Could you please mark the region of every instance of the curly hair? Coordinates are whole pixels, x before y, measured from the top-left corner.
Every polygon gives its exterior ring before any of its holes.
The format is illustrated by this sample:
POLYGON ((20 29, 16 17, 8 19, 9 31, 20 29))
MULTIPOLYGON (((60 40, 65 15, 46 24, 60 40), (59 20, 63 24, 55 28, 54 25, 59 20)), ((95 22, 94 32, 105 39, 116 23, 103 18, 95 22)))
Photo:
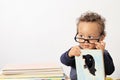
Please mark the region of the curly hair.
POLYGON ((101 31, 100 35, 105 35, 105 18, 98 14, 94 12, 85 12, 87 13, 83 13, 78 19, 77 26, 78 26, 80 22, 95 22, 99 24, 101 29, 101 31))

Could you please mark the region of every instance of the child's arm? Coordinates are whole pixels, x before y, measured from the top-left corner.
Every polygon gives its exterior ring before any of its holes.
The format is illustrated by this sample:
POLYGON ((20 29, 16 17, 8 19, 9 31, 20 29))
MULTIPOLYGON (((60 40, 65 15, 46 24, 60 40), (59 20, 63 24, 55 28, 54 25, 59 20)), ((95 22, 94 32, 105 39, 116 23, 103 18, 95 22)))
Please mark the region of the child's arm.
POLYGON ((61 61, 64 65, 69 66, 75 67, 75 57, 73 56, 74 57, 69 57, 68 54, 71 49, 69 49, 69 50, 62 54, 60 58, 61 61))
POLYGON ((70 49, 64 53, 62 55, 60 59, 62 63, 68 66, 76 67, 75 66, 75 60, 74 56, 80 56, 81 52, 80 54, 80 48, 77 44, 77 46, 75 46, 70 49))

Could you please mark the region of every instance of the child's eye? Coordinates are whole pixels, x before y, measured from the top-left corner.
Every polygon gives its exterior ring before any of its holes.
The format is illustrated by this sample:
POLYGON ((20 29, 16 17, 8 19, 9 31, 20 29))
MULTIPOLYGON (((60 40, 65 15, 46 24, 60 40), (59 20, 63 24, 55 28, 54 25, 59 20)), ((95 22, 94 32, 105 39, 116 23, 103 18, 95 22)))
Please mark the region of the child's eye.
POLYGON ((83 35, 79 35, 80 38, 84 38, 84 36, 83 35))
POLYGON ((88 39, 93 39, 95 37, 91 36, 88 36, 88 39))

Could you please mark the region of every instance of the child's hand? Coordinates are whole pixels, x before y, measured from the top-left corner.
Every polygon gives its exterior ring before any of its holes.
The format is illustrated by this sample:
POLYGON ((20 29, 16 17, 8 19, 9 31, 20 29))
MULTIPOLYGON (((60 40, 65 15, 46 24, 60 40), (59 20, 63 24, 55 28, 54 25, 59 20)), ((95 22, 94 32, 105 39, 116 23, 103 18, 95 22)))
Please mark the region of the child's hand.
POLYGON ((97 49, 101 49, 103 53, 105 49, 105 42, 101 41, 100 42, 96 42, 95 44, 97 49))
POLYGON ((79 46, 75 46, 73 47, 72 47, 68 54, 69 57, 77 56, 81 56, 79 55, 81 54, 79 46))

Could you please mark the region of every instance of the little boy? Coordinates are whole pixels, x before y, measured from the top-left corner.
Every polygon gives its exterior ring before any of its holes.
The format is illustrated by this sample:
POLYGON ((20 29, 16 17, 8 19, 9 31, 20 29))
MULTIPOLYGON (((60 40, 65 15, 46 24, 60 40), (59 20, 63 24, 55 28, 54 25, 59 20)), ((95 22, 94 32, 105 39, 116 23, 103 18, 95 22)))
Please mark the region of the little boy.
POLYGON ((107 50, 105 50, 105 42, 103 41, 106 35, 105 30, 105 19, 98 14, 93 12, 87 12, 82 15, 81 16, 78 20, 77 27, 77 33, 75 37, 75 41, 79 43, 80 44, 72 47, 67 51, 61 55, 60 59, 63 64, 67 66, 70 66, 71 67, 70 76, 71 80, 77 80, 76 68, 75 63, 75 56, 80 56, 81 54, 80 50, 83 49, 101 49, 103 53, 104 58, 105 74, 106 75, 111 75, 114 71, 115 69, 114 64, 112 58, 107 50))

